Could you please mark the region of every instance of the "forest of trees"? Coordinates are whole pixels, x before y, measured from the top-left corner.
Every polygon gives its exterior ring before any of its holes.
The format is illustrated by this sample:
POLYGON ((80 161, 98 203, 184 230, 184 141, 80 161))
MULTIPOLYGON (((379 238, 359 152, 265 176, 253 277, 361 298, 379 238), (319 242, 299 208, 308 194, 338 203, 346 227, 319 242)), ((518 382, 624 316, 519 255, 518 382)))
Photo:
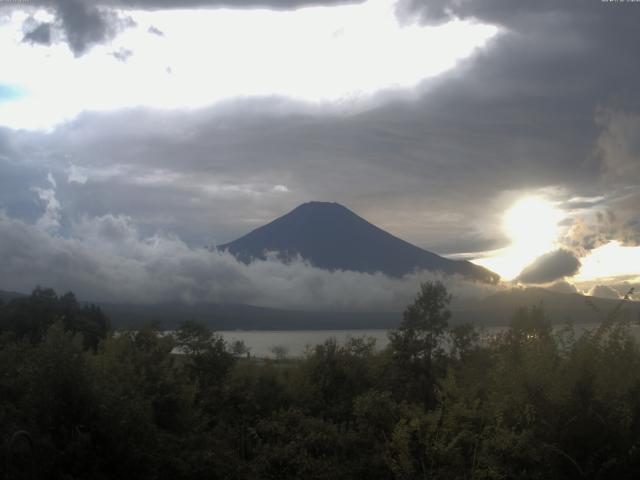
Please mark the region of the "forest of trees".
POLYGON ((99 307, 81 305, 71 293, 59 297, 52 290, 37 288, 31 296, 0 303, 0 478, 101 479, 506 479, 635 479, 640 471, 640 349, 621 310, 604 317, 599 327, 578 336, 571 327, 553 329, 540 306, 515 311, 511 326, 502 333, 484 340, 471 325, 450 327, 449 296, 443 284, 424 283, 386 348, 378 350, 369 338, 353 338, 342 344, 330 339, 299 359, 247 359, 239 345, 230 348, 219 335, 189 320, 171 337, 150 325, 135 332, 113 332, 99 307))

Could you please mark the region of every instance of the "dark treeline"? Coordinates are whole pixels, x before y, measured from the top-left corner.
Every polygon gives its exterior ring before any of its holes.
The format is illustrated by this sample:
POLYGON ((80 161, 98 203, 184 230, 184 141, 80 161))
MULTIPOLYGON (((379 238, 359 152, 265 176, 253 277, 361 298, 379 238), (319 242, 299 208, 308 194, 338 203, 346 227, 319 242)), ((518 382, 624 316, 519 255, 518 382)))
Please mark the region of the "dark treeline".
POLYGON ((221 337, 196 322, 185 322, 173 338, 162 334, 150 325, 135 332, 110 332, 108 321, 98 307, 80 305, 71 293, 58 297, 52 290, 36 289, 31 296, 0 303, 0 478, 103 479, 513 479, 636 478, 640 468, 640 350, 620 309, 603 319, 599 327, 578 337, 570 327, 555 331, 539 306, 516 311, 509 330, 483 342, 471 325, 449 327, 449 295, 440 283, 426 283, 405 312, 400 328, 390 333, 390 346, 379 352, 367 338, 355 338, 339 345, 334 339, 317 346, 302 359, 248 360, 239 345, 230 348, 221 337))

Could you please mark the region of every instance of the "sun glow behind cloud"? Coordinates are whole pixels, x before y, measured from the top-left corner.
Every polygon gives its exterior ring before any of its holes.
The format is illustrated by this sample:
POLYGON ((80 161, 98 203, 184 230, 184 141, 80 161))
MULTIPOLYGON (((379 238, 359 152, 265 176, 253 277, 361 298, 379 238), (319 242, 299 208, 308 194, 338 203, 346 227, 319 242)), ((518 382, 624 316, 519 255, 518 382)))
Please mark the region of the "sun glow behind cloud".
MULTIPOLYGON (((486 253, 488 254, 474 262, 500 274, 503 279, 508 281, 517 278, 524 268, 543 255, 563 247, 563 229, 559 223, 570 215, 556 207, 554 203, 541 196, 527 196, 519 200, 506 211, 503 217, 503 229, 512 241, 508 247, 486 253)), ((580 258, 581 268, 571 280, 577 282, 592 282, 601 279, 607 283, 618 277, 637 275, 640 268, 640 246, 624 246, 616 241, 612 241, 592 250, 580 258)))
POLYGON ((122 11, 136 22, 136 26, 126 29, 110 43, 95 47, 82 57, 75 58, 64 42, 49 46, 34 46, 23 43, 22 25, 28 13, 16 11, 7 25, 0 26, 0 42, 5 46, 0 82, 18 85, 30 94, 23 98, 0 105, 0 124, 14 128, 49 128, 86 110, 109 110, 139 106, 162 108, 199 108, 225 99, 252 96, 281 96, 328 108, 336 104, 352 106, 382 91, 412 88, 422 80, 441 74, 482 46, 499 31, 493 26, 457 21, 434 27, 400 23, 394 14, 394 3, 386 0, 371 0, 365 4, 306 8, 292 11, 244 10, 122 11), (149 33, 152 27, 164 35, 149 33), (124 51, 128 55, 113 55, 124 51))
POLYGON ((506 280, 511 280, 517 277, 524 267, 532 263, 538 257, 555 249, 559 235, 559 229, 558 225, 564 215, 553 203, 539 196, 529 196, 521 199, 506 211, 503 218, 503 227, 505 232, 511 240, 511 244, 507 247, 490 253, 486 258, 480 259, 475 262, 492 270, 499 274, 506 280))

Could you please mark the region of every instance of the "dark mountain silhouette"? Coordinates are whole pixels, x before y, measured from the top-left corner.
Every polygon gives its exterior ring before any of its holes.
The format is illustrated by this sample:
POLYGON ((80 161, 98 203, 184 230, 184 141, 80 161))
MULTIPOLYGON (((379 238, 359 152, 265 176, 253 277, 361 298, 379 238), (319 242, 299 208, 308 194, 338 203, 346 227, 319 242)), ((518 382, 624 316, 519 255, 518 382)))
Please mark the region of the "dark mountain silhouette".
MULTIPOLYGON (((91 302, 100 306, 115 329, 137 329, 150 322, 157 323, 160 329, 175 329, 182 321, 191 319, 201 322, 217 330, 247 329, 252 330, 320 330, 397 328, 401 320, 401 309, 371 312, 289 310, 237 304, 218 304, 210 303, 188 304, 173 302, 154 304, 134 304, 99 302, 91 302)), ((451 324, 469 323, 479 326, 507 326, 516 311, 520 307, 541 306, 552 323, 596 324, 620 307, 620 300, 554 292, 538 287, 521 289, 516 288, 500 292, 482 299, 467 301, 455 298, 451 306, 452 313, 451 324)), ((640 320, 640 302, 627 301, 620 308, 620 317, 632 320, 640 320)), ((28 296, 23 293, 0 291, 0 297, 5 301, 28 296)))
POLYGON ((16 298, 21 298, 27 296, 24 294, 10 291, 6 291, 0 290, 0 301, 8 302, 16 298))
POLYGON ((587 296, 576 293, 563 293, 552 291, 539 287, 528 287, 526 288, 514 288, 497 293, 480 300, 466 302, 462 301, 452 306, 454 322, 458 323, 470 322, 475 324, 494 325, 507 325, 512 317, 515 311, 522 307, 541 306, 551 321, 556 324, 568 323, 583 324, 595 324, 606 318, 613 312, 620 308, 620 315, 631 320, 640 320, 640 302, 630 301, 623 302, 619 300, 587 296))
POLYGON ((401 319, 400 312, 378 311, 374 312, 324 311, 300 310, 288 310, 239 304, 220 304, 210 303, 188 304, 174 302, 148 305, 103 303, 99 304, 116 329, 136 329, 150 322, 156 323, 160 329, 175 329, 185 320, 196 320, 216 330, 330 330, 353 329, 380 329, 397 327, 401 319))
POLYGON ((420 268, 449 274, 459 274, 471 279, 495 283, 500 279, 498 275, 484 268, 465 261, 450 260, 420 248, 400 239, 373 225, 338 203, 310 202, 299 206, 292 211, 232 242, 217 247, 222 250, 227 250, 246 264, 253 259, 264 259, 267 251, 276 251, 282 259, 290 259, 298 254, 316 267, 331 270, 350 270, 369 273, 380 272, 397 278, 420 268))

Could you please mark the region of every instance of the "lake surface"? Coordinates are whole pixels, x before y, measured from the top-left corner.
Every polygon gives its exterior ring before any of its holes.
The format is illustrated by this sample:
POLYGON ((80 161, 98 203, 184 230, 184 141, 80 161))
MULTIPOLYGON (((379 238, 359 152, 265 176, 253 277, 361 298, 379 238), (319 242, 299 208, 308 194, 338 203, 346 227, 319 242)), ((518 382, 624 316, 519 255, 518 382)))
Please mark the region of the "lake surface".
MULTIPOLYGON (((229 344, 237 340, 242 340, 249 349, 251 356, 266 358, 273 358, 275 354, 270 350, 274 347, 283 347, 289 357, 298 357, 303 355, 307 349, 324 342, 330 338, 335 338, 339 343, 343 343, 349 338, 368 336, 376 340, 376 348, 383 349, 388 343, 388 329, 363 329, 361 330, 299 330, 265 331, 250 330, 246 331, 237 330, 231 331, 218 331, 229 344)), ((492 336, 506 329, 508 327, 486 327, 480 330, 482 337, 492 336)), ((579 335, 586 330, 595 328, 597 324, 579 324, 574 326, 575 334, 579 335)), ((640 325, 631 325, 630 329, 632 334, 636 339, 640 340, 640 325)), ((563 326, 556 326, 555 329, 559 329, 563 326)))
POLYGON ((250 354, 257 357, 274 358, 274 354, 269 350, 274 347, 282 347, 286 349, 288 357, 298 357, 303 355, 306 349, 322 343, 333 336, 339 343, 343 343, 349 338, 366 336, 376 339, 376 347, 382 349, 388 344, 387 329, 371 329, 369 330, 296 330, 274 331, 218 331, 229 344, 240 339, 250 349, 250 354))

